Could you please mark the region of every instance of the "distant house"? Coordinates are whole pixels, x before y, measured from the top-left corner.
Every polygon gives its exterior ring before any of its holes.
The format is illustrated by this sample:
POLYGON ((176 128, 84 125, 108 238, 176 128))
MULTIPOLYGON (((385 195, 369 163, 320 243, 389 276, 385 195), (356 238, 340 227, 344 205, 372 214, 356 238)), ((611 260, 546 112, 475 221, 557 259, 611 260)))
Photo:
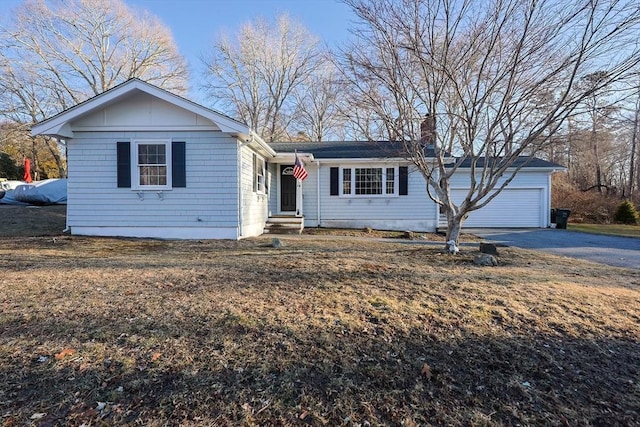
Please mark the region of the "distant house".
MULTIPOLYGON (((374 144, 361 142, 266 143, 245 125, 221 114, 137 79, 132 79, 34 126, 33 135, 49 135, 66 141, 68 157, 67 225, 72 234, 87 235, 193 239, 238 239, 262 234, 268 225, 280 221, 308 227, 372 228, 423 231, 434 231, 438 226, 440 219, 437 205, 427 197, 424 178, 387 143, 374 144), (292 176, 296 151, 306 165, 308 178, 301 182, 292 176)), ((550 219, 550 175, 559 167, 536 158, 524 168, 502 193, 486 207, 471 214, 465 225, 471 227, 548 227, 550 219)), ((463 197, 468 184, 468 172, 461 171, 452 181, 454 197, 463 197)))

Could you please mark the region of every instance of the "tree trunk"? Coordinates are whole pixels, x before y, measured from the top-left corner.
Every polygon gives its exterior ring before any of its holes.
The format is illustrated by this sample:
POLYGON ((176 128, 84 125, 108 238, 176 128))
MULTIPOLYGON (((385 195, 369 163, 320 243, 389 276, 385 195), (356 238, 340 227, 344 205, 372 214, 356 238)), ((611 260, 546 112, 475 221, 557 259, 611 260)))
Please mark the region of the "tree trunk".
POLYGON ((31 137, 32 147, 32 159, 31 163, 32 163, 33 174, 32 178, 34 182, 39 180, 39 164, 37 156, 36 139, 35 137, 31 137))
POLYGON ((58 167, 59 178, 66 178, 66 171, 61 157, 58 152, 58 148, 53 145, 57 142, 51 138, 46 137, 44 140, 47 147, 54 159, 56 163, 57 169, 58 167))
POLYGON ((450 246, 448 242, 453 241, 455 242, 455 246, 458 246, 459 238, 463 221, 462 216, 460 215, 453 215, 447 214, 447 222, 448 226, 447 228, 445 248, 448 252, 450 250, 450 246))
POLYGON ((640 118, 640 95, 637 103, 633 125, 632 139, 631 144, 630 171, 629 176, 628 195, 627 195, 630 200, 633 200, 635 174, 636 174, 635 168, 636 156, 637 143, 638 135, 638 129, 640 118))
POLYGON ((599 145, 597 131, 597 118, 596 116, 597 112, 594 112, 594 116, 592 120, 592 132, 591 136, 592 140, 592 147, 594 156, 596 177, 596 184, 598 192, 602 194, 602 175, 599 152, 599 145))

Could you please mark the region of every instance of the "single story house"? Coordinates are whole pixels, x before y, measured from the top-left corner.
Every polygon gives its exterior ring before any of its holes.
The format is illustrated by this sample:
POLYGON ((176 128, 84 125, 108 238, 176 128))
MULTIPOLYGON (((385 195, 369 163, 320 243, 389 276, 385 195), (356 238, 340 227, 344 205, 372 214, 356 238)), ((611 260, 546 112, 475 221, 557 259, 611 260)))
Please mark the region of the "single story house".
MULTIPOLYGON (((358 142, 266 143, 243 123, 140 80, 132 79, 35 125, 31 134, 51 136, 66 141, 68 166, 67 227, 72 234, 83 235, 192 239, 238 239, 262 234, 269 223, 284 221, 308 227, 372 228, 423 231, 434 231, 441 221, 438 206, 427 197, 424 179, 404 158, 389 156, 388 145, 358 142), (308 176, 303 182, 293 176, 296 152, 305 165, 308 176)), ((523 168, 505 190, 484 208, 471 214, 465 224, 469 227, 548 227, 550 223, 550 199, 551 173, 562 168, 551 163, 536 159, 523 168)), ((470 178, 463 169, 452 182, 454 197, 462 197, 470 178)))

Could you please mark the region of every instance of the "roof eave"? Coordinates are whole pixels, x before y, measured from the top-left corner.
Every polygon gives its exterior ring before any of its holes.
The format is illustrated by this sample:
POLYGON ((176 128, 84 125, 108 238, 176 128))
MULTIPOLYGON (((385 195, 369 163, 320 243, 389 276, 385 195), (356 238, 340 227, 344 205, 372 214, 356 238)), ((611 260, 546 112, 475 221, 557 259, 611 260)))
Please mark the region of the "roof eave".
POLYGON ((71 138, 73 134, 69 125, 74 120, 103 106, 116 101, 120 98, 136 90, 149 94, 186 110, 207 118, 217 125, 223 133, 250 135, 250 129, 245 125, 228 117, 167 91, 138 79, 132 79, 119 85, 62 112, 50 118, 43 120, 32 127, 32 136, 44 135, 64 137, 71 138), (65 129, 65 134, 58 133, 60 129, 65 129))
POLYGON ((235 137, 236 137, 243 146, 247 146, 251 147, 254 151, 266 157, 272 158, 276 156, 277 154, 262 138, 253 131, 250 130, 246 132, 234 132, 230 134, 235 137))
MULTIPOLYGON (((272 160, 277 163, 284 163, 293 162, 295 159, 296 153, 287 152, 281 153, 283 152, 277 152, 272 160)), ((298 152, 297 155, 305 160, 310 161, 315 161, 319 160, 314 157, 313 153, 307 152, 298 152)))

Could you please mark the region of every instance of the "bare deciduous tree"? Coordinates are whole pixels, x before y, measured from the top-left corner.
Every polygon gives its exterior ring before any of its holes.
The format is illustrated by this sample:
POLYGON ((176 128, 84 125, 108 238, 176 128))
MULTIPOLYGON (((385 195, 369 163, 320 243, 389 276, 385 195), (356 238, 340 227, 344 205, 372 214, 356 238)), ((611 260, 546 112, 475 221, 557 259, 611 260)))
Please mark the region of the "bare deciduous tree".
POLYGON ((223 108, 247 124, 266 140, 274 141, 285 137, 295 111, 293 96, 295 91, 316 69, 321 57, 317 39, 313 36, 300 24, 284 15, 278 18, 275 26, 261 19, 246 23, 233 40, 224 34, 216 40, 203 61, 207 68, 205 88, 223 108))
POLYGON ((600 0, 558 2, 554 0, 491 0, 484 2, 468 0, 346 0, 361 22, 355 30, 356 45, 344 52, 344 70, 358 94, 358 107, 374 112, 378 121, 404 143, 404 154, 426 178, 428 195, 441 206, 448 223, 447 240, 458 240, 461 225, 469 212, 482 208, 511 182, 528 160, 522 154, 534 154, 552 142, 557 131, 582 102, 594 93, 623 79, 640 60, 637 38, 640 21, 640 5, 635 1, 600 0), (452 200, 449 180, 463 165, 468 174, 469 189, 463 200, 452 200), (605 71, 606 77, 587 89, 579 84, 580 80, 594 71, 605 71), (419 125, 425 112, 431 114, 426 134, 420 139, 419 125), (540 110, 537 99, 539 94, 553 94, 545 99, 545 108, 540 110), (435 157, 426 156, 427 151, 435 152, 435 157))
POLYGON ((151 15, 134 11, 119 0, 30 0, 15 9, 7 26, 0 29, 0 114, 15 122, 30 125, 87 99, 131 78, 136 77, 177 93, 186 92, 187 72, 186 63, 179 53, 168 28, 151 15))
POLYGON ((638 148, 639 145, 638 140, 640 136, 640 91, 639 89, 634 108, 632 124, 632 129, 630 141, 630 152, 628 184, 627 198, 628 197, 632 199, 635 194, 636 187, 640 188, 640 175, 639 171, 640 167, 635 164, 639 163, 638 148))
POLYGON ((595 178, 592 188, 596 188, 598 192, 602 193, 603 186, 608 189, 607 185, 603 183, 603 165, 602 163, 600 133, 606 121, 616 109, 615 105, 607 97, 607 93, 611 88, 601 86, 601 81, 607 78, 607 73, 602 71, 597 71, 583 77, 581 82, 584 86, 584 89, 591 94, 583 101, 586 110, 584 113, 590 123, 590 131, 589 144, 593 155, 595 178), (595 86, 602 88, 598 90, 591 89, 595 86))
POLYGON ((294 93, 295 112, 294 117, 294 126, 304 132, 308 134, 310 140, 317 141, 325 140, 329 137, 335 137, 344 125, 344 116, 343 112, 346 107, 338 72, 330 58, 326 58, 294 93))

